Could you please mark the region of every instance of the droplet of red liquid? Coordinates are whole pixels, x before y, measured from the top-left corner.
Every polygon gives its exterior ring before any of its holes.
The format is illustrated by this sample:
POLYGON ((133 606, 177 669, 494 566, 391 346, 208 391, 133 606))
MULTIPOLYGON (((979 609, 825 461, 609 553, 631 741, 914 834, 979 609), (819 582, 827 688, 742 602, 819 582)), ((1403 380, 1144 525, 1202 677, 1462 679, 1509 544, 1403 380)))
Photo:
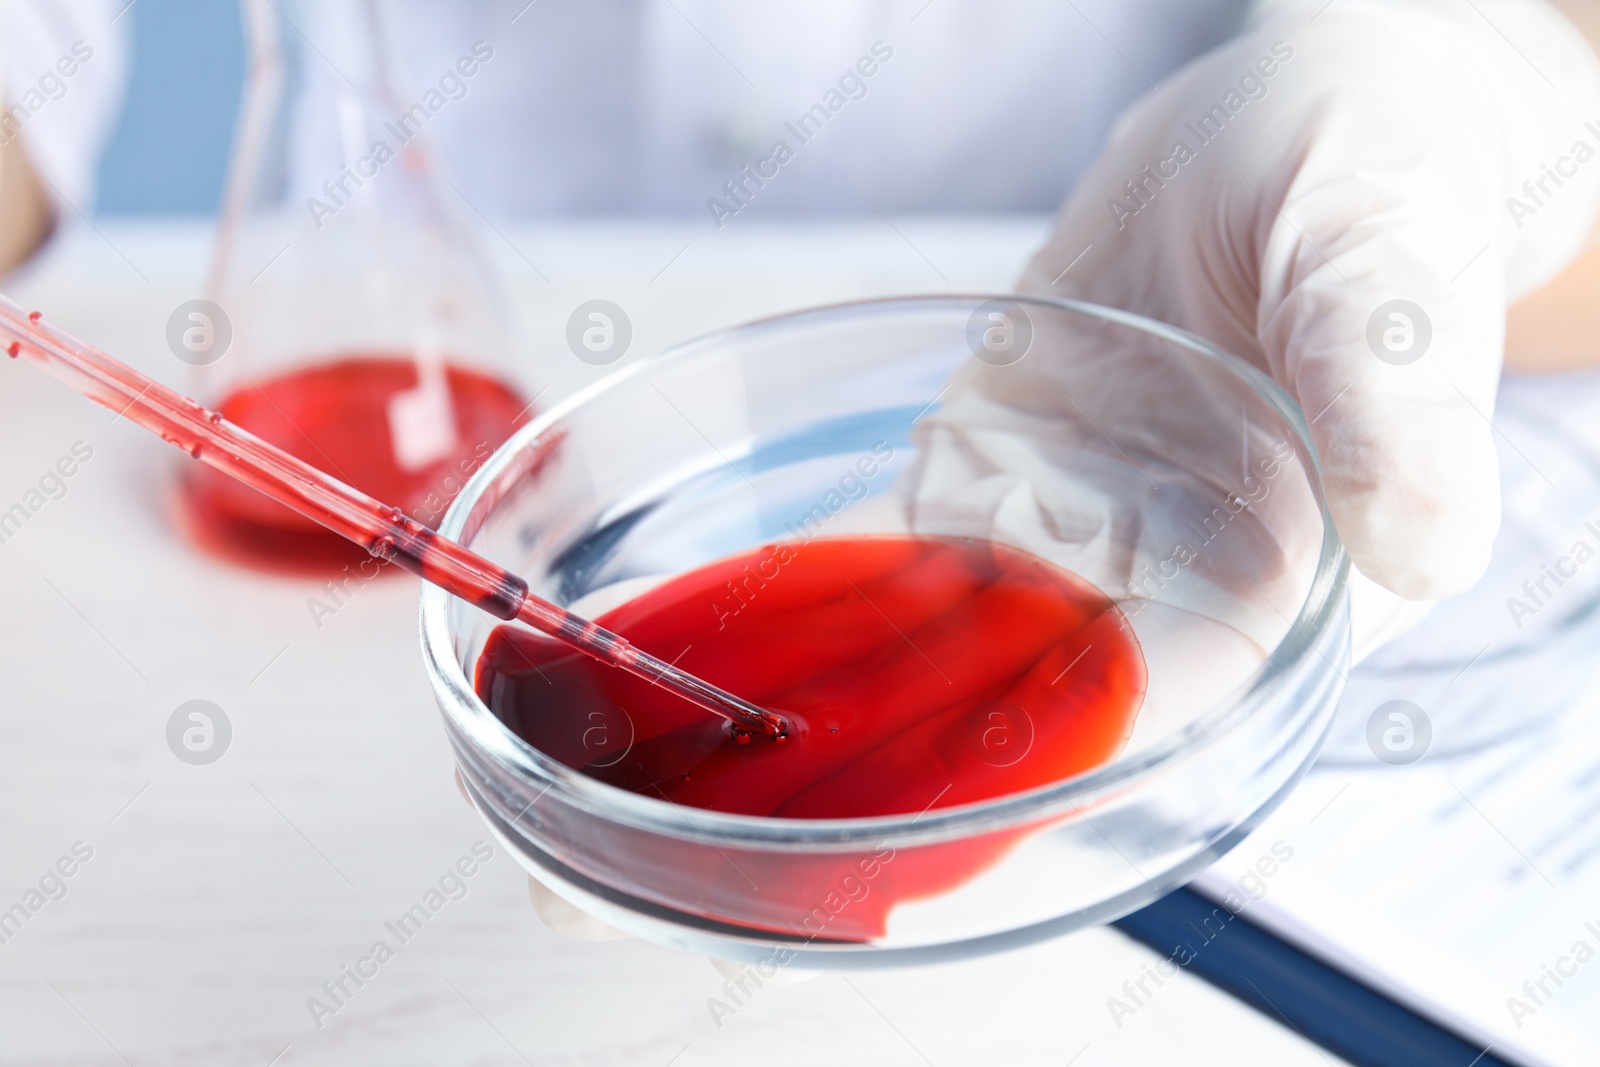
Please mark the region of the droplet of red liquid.
MULTIPOLYGON (((456 440, 445 455, 417 469, 402 469, 395 457, 389 417, 391 399, 418 386, 416 362, 404 356, 344 358, 318 364, 236 389, 217 406, 217 415, 429 526, 435 526, 473 472, 509 437, 527 406, 519 394, 497 379, 454 365, 445 369, 456 440)), ((201 544, 219 554, 262 569, 326 573, 367 560, 366 551, 242 483, 204 466, 188 472, 184 498, 190 527, 201 544)))
MULTIPOLYGON (((595 620, 642 648, 764 707, 779 708, 794 726, 785 745, 758 737, 743 745, 718 719, 656 686, 522 629, 496 628, 476 666, 476 690, 498 717, 533 747, 610 785, 681 804, 724 812, 795 819, 912 815, 1046 786, 1106 762, 1122 749, 1143 699, 1147 669, 1126 619, 1108 597, 1083 579, 1017 549, 979 540, 870 537, 770 546, 675 578, 595 620), (626 753, 596 752, 586 742, 592 713, 622 709, 631 721, 626 753)), ((1006 853, 1020 832, 1008 831, 871 858, 883 890, 834 923, 827 936, 856 940, 881 934, 892 904, 958 885, 1006 853)), ((766 896, 778 929, 785 914, 807 914, 839 875, 837 856, 824 862, 799 856, 740 859, 766 896)))
POLYGON ((17 358, 20 353, 20 342, 13 341, 8 345, 7 350, 8 355, 12 358, 17 358))

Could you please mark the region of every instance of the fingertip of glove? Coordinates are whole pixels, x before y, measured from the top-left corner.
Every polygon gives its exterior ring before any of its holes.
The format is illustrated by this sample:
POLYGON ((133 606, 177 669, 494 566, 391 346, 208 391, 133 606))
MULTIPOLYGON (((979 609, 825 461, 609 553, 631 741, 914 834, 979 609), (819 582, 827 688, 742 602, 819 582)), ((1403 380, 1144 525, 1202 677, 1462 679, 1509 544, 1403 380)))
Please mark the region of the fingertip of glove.
POLYGON ((529 896, 535 912, 548 928, 555 932, 577 940, 602 941, 625 939, 631 936, 580 909, 556 894, 530 875, 528 879, 529 896))
POLYGON ((1434 502, 1413 499, 1396 502, 1375 499, 1340 523, 1338 514, 1334 518, 1356 569, 1372 581, 1405 599, 1415 601, 1435 600, 1461 593, 1472 587, 1487 569, 1499 521, 1498 511, 1437 506, 1434 502))

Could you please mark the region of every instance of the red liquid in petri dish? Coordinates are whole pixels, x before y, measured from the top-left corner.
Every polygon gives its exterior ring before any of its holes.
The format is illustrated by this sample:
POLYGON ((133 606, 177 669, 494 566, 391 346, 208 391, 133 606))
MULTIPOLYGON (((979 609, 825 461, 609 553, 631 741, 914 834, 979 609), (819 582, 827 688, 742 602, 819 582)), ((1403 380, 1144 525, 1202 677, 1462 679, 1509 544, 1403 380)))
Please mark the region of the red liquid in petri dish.
MULTIPOLYGON (((1143 654, 1122 612, 1089 582, 1024 552, 981 540, 866 537, 769 546, 674 578, 595 620, 643 649, 790 719, 795 728, 788 742, 736 738, 721 720, 643 680, 521 629, 495 629, 476 667, 476 691, 497 716, 533 747, 601 781, 642 794, 718 812, 797 819, 907 815, 995 798, 1062 780, 1113 759, 1127 740, 1146 688, 1143 654)), ((754 878, 772 909, 774 930, 849 942, 880 936, 892 904, 941 892, 967 880, 1006 853, 1021 833, 1011 829, 989 836, 863 856, 846 870, 836 855, 819 864, 804 857, 742 857, 743 874, 707 869, 708 900, 720 880, 736 896, 741 878, 754 878), (870 869, 874 892, 830 917, 825 931, 787 916, 808 916, 847 876, 864 885, 870 869)))
MULTIPOLYGON (((237 389, 215 408, 224 418, 379 500, 398 507, 425 525, 434 526, 473 472, 509 437, 528 405, 519 394, 495 378, 452 365, 443 371, 455 426, 454 443, 417 469, 402 469, 394 454, 390 423, 391 399, 418 388, 417 366, 410 357, 361 357, 321 363, 237 389)), ((218 554, 260 569, 314 573, 332 572, 367 559, 367 552, 251 488, 201 464, 186 469, 184 504, 190 528, 201 545, 218 554)))

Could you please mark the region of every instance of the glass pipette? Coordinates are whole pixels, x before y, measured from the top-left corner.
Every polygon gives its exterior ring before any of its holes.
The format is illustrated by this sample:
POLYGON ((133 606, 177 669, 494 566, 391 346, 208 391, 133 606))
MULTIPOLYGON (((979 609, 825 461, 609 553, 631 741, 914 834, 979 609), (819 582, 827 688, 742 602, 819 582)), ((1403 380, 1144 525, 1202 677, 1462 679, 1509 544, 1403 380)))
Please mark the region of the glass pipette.
POLYGON ((737 728, 783 740, 788 736, 785 718, 750 703, 631 645, 624 638, 531 593, 524 580, 409 518, 398 508, 385 505, 226 421, 221 415, 166 387, 0 296, 0 339, 11 357, 29 359, 85 396, 174 444, 196 459, 256 489, 336 533, 503 620, 516 620, 598 659, 646 679, 730 721, 737 728))

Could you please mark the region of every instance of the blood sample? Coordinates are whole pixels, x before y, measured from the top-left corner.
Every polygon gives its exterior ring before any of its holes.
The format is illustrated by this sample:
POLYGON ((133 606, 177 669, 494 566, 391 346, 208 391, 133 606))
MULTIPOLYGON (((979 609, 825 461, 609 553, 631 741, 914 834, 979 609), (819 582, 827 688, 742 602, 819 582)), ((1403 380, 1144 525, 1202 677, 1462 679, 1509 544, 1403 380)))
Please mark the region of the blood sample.
MULTIPOLYGON (((1048 785, 1106 762, 1120 752, 1143 700, 1147 674, 1141 650, 1121 611, 1091 583, 1019 550, 980 540, 871 537, 768 546, 674 578, 596 620, 638 647, 784 716, 790 729, 784 745, 750 738, 660 687, 526 631, 502 626, 493 632, 476 666, 475 689, 492 710, 530 745, 594 778, 645 795, 719 812, 798 819, 912 815, 1048 785)), ((645 836, 629 843, 642 869, 672 866, 676 883, 700 885, 698 910, 707 918, 766 928, 790 941, 856 943, 884 937, 896 905, 954 890, 992 866, 1040 824, 1028 824, 898 849, 886 843, 849 856, 777 852, 682 851, 645 836)))
POLYGON ((1120 610, 1090 583, 1018 549, 980 540, 867 537, 772 545, 677 577, 595 620, 639 647, 784 716, 792 725, 787 745, 751 744, 675 694, 525 630, 500 627, 493 633, 477 665, 475 688, 491 709, 529 744, 594 778, 643 794, 715 811, 787 818, 844 818, 905 814, 980 801, 1048 784, 1108 761, 1121 749, 1143 698, 1146 676, 1142 653, 1120 610))
MULTIPOLYGON (((398 507, 425 526, 433 527, 470 476, 511 433, 528 408, 521 396, 496 378, 464 367, 447 366, 443 377, 450 425, 446 444, 423 463, 403 467, 393 446, 389 412, 396 399, 417 390, 417 364, 407 357, 362 356, 321 362, 233 391, 216 409, 230 422, 376 498, 398 507)), ((220 554, 263 569, 330 571, 366 558, 364 549, 211 467, 186 468, 185 501, 192 532, 205 547, 220 554)))
MULTIPOLYGON (((176 308, 167 333, 174 355, 196 367, 190 389, 208 406, 243 428, 432 527, 469 475, 504 440, 536 394, 502 279, 484 251, 432 146, 432 131, 406 119, 416 99, 387 5, 357 0, 318 0, 290 18, 274 0, 245 0, 249 63, 246 90, 203 298, 176 308)), ((269 569, 331 574, 360 561, 360 552, 260 494, 209 471, 185 471, 185 522, 201 546, 237 562, 269 569)))

